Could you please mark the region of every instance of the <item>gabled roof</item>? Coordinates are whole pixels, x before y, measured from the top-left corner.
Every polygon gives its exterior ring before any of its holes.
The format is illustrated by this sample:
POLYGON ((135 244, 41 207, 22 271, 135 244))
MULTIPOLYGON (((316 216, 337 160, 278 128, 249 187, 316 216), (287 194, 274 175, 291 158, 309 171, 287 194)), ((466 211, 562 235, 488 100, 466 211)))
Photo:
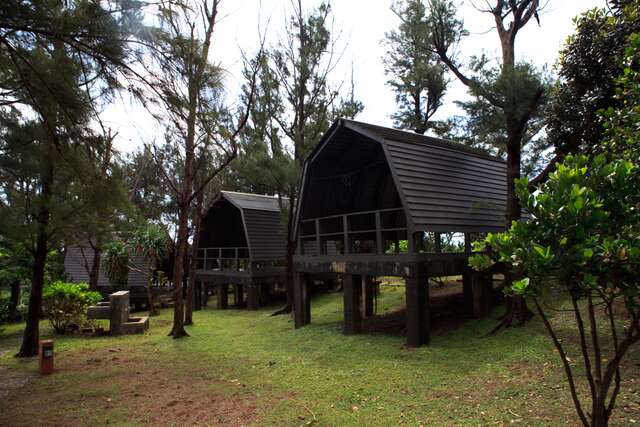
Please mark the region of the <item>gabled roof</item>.
MULTIPOLYGON (((241 209, 251 209, 269 211, 280 211, 280 208, 277 196, 259 195, 255 194, 227 191, 221 191, 221 196, 231 202, 232 204, 241 209)), ((288 198, 283 198, 283 201, 288 202, 288 198)))
MULTIPOLYGON (((379 143, 383 150, 408 219, 414 231, 465 231, 474 232, 503 230, 507 192, 506 177, 506 165, 504 161, 462 144, 413 133, 345 119, 337 119, 306 160, 302 185, 304 193, 305 179, 309 167, 326 146, 341 138, 364 138, 372 143, 379 143)), ((300 197, 314 197, 305 193, 300 197)), ((299 214, 296 223, 300 220, 299 214)))
MULTIPOLYGON (((283 259, 286 255, 286 245, 285 228, 279 202, 278 197, 228 191, 221 191, 218 199, 214 204, 220 200, 225 199, 237 208, 241 215, 250 255, 253 260, 276 260, 283 259)), ((282 198, 283 205, 288 203, 288 198, 282 198)))

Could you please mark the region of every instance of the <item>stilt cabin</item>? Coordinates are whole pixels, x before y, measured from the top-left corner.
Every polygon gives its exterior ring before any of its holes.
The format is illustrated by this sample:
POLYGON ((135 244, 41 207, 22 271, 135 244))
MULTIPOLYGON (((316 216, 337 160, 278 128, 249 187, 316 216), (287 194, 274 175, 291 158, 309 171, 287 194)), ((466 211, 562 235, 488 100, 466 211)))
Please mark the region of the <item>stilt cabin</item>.
POLYGON ((287 199, 278 200, 278 197, 226 191, 222 191, 212 205, 203 219, 197 256, 196 285, 202 296, 200 302, 196 292, 196 307, 206 303, 209 294, 215 289, 218 308, 228 308, 229 285, 233 286, 235 306, 256 309, 268 302, 276 284, 284 285, 285 275, 286 241, 281 205, 288 203, 287 199))
POLYGON ((406 286, 406 324, 407 344, 415 347, 430 341, 430 304, 428 278, 463 275, 463 302, 475 317, 486 314, 493 285, 488 273, 473 273, 466 267, 472 240, 480 233, 504 230, 507 189, 505 162, 461 144, 412 133, 339 118, 306 160, 301 185, 301 194, 296 216, 297 253, 294 258, 294 290, 295 326, 300 327, 310 322, 309 286, 311 273, 342 273, 344 298, 344 333, 353 334, 361 332, 363 317, 370 315, 377 276, 403 276, 406 286))

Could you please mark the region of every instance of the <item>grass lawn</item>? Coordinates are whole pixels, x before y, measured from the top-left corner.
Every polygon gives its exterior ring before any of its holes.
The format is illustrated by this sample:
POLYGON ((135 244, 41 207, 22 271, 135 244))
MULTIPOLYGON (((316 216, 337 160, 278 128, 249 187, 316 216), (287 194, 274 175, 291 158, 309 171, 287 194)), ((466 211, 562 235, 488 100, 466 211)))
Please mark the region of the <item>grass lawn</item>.
MULTIPOLYGON (((274 306, 255 312, 231 309, 218 311, 210 307, 193 315, 196 324, 187 328, 192 337, 178 340, 168 338, 172 313, 168 308, 152 320, 148 334, 119 337, 55 337, 56 374, 44 378, 37 374, 37 361, 12 358, 19 345, 23 325, 0 326, 0 391, 0 425, 141 425, 236 425, 321 426, 365 425, 369 426, 418 425, 578 425, 557 355, 537 318, 524 327, 511 329, 490 337, 482 336, 495 325, 494 317, 435 331, 431 346, 412 350, 404 347, 405 337, 395 333, 369 332, 352 337, 341 334, 342 294, 319 295, 312 300, 312 324, 296 331, 287 316, 269 317, 274 306)), ((640 424, 640 356, 636 350, 625 362, 623 388, 612 425, 640 424)), ((403 305, 404 287, 384 286, 378 305, 379 314, 396 310, 403 305)), ((566 323, 562 335, 571 334, 568 313, 558 313, 553 320, 559 327, 566 323)), ((43 321, 43 337, 52 337, 51 328, 43 321)))

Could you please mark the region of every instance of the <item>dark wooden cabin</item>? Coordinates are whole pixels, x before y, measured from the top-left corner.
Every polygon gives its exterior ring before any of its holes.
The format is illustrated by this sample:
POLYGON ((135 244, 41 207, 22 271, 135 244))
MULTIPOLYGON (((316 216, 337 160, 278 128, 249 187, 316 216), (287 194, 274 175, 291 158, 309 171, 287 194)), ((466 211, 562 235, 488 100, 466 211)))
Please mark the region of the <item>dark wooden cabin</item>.
MULTIPOLYGON (((236 306, 241 307, 245 306, 245 292, 247 308, 254 309, 267 302, 275 284, 284 284, 285 272, 286 240, 279 199, 278 197, 226 191, 222 191, 204 217, 201 230, 196 279, 203 292, 204 304, 211 286, 216 286, 217 302, 218 308, 227 308, 228 286, 233 284, 236 306)), ((284 203, 289 202, 283 198, 284 203)))
POLYGON ((476 317, 487 312, 492 283, 487 274, 473 273, 466 267, 472 240, 479 233, 504 230, 506 195, 506 164, 501 160, 460 144, 412 133, 339 118, 306 160, 301 185, 301 194, 296 216, 297 253, 294 259, 295 307, 295 326, 300 327, 310 322, 309 286, 311 273, 343 273, 344 305, 344 330, 346 334, 359 333, 362 326, 362 317, 371 312, 375 276, 387 275, 404 277, 406 285, 406 328, 408 345, 417 346, 428 343, 430 338, 429 277, 463 275, 464 301, 476 317), (445 235, 450 238, 445 249, 442 239, 445 235))

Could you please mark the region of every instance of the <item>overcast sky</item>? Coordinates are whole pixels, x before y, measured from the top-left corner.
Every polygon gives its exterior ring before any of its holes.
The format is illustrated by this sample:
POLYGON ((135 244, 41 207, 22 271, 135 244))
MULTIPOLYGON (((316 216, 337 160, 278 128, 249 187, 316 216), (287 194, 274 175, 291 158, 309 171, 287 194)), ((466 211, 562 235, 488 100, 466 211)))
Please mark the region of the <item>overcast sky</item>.
MULTIPOLYGON (((395 109, 394 95, 386 85, 386 78, 381 58, 386 53, 382 42, 385 32, 398 26, 398 19, 390 10, 391 0, 332 0, 335 32, 342 32, 338 44, 344 52, 340 63, 333 75, 334 82, 349 80, 353 63, 356 98, 363 102, 365 109, 356 119, 382 125, 391 125, 390 115, 395 109)), ((233 102, 240 84, 241 50, 252 52, 257 47, 259 22, 262 29, 267 28, 267 39, 272 42, 283 36, 284 22, 290 8, 290 0, 222 0, 220 13, 222 17, 214 33, 212 60, 219 63, 228 71, 226 81, 229 102, 233 102)), ((574 30, 573 17, 590 8, 605 6, 606 0, 549 0, 541 19, 540 27, 533 20, 518 34, 516 42, 516 58, 529 60, 540 66, 546 65, 552 69, 565 40, 574 30)), ((132 151, 143 143, 161 139, 161 127, 139 106, 127 99, 122 99, 109 106, 104 114, 104 120, 111 128, 119 132, 117 146, 121 151, 132 151)), ((492 16, 478 11, 467 1, 459 1, 459 14, 470 34, 462 43, 459 50, 461 59, 484 52, 493 58, 499 56, 499 40, 492 21, 492 16)), ((453 101, 464 99, 467 95, 465 87, 454 79, 447 93, 443 107, 438 111, 437 118, 445 118, 459 113, 453 101)), ((317 4, 317 0, 303 0, 303 7, 310 7, 317 4)), ((484 0, 475 0, 476 5, 484 4, 484 0)))

